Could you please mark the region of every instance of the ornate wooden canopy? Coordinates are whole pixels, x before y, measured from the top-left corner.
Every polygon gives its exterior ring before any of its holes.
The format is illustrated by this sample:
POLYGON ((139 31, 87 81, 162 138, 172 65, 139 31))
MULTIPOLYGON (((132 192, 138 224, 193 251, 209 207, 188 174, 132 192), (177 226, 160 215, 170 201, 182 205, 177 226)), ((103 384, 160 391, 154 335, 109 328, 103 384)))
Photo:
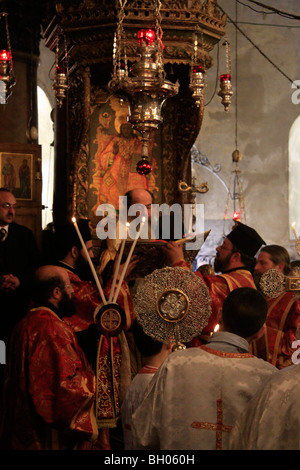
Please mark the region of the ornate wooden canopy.
MULTIPOLYGON (((72 50, 71 57, 74 63, 91 65, 97 63, 112 62, 112 40, 116 29, 118 18, 118 3, 110 0, 86 0, 80 1, 56 0, 56 13, 44 32, 46 45, 53 49, 56 39, 57 29, 61 28, 68 38, 69 46, 72 50)), ((190 64, 193 50, 193 33, 197 27, 203 34, 203 42, 201 46, 201 58, 206 69, 212 66, 212 62, 209 53, 224 34, 224 27, 227 19, 221 15, 215 0, 162 0, 160 9, 161 23, 163 31, 164 57, 165 63, 190 64)), ((125 6, 125 17, 123 23, 126 35, 128 59, 132 61, 136 60, 137 54, 137 31, 143 27, 153 27, 154 21, 154 2, 150 0, 128 0, 125 6)))
MULTIPOLYGON (((46 46, 54 50, 61 32, 65 36, 67 45, 70 75, 70 86, 67 111, 59 111, 56 118, 60 121, 59 112, 64 114, 61 122, 67 122, 67 149, 56 149, 58 154, 69 157, 70 182, 69 195, 72 199, 72 208, 81 215, 86 214, 87 170, 89 155, 87 136, 91 111, 91 100, 101 89, 106 90, 112 74, 112 57, 113 39, 118 23, 118 1, 102 0, 56 0, 52 18, 45 22, 43 34, 46 46)), ((215 0, 162 0, 160 9, 161 25, 163 32, 163 55, 167 79, 180 82, 179 94, 165 103, 163 109, 163 124, 160 131, 162 144, 160 163, 162 167, 161 175, 163 180, 161 202, 183 202, 184 197, 178 192, 177 180, 190 181, 190 150, 200 131, 203 115, 204 105, 196 107, 189 89, 189 75, 193 52, 194 31, 200 31, 201 40, 198 49, 198 60, 206 71, 214 65, 210 53, 225 33, 226 18, 221 15, 215 0)), ((128 61, 132 63, 137 59, 137 33, 139 29, 154 26, 154 2, 147 0, 128 0, 125 6, 125 15, 123 23, 126 39, 126 49, 128 61)), ((62 45, 60 52, 61 58, 65 52, 62 45)))

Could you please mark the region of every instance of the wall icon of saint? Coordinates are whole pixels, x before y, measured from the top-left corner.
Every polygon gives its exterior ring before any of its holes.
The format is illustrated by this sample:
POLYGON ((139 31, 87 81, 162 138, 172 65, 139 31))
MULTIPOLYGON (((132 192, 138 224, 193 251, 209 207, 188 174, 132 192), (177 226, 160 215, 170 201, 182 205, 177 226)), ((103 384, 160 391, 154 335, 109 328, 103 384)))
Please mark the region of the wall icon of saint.
POLYGON ((132 126, 128 121, 128 107, 120 106, 118 98, 111 97, 110 100, 94 111, 94 120, 98 120, 97 125, 91 126, 91 149, 96 149, 90 152, 90 171, 91 175, 90 180, 90 190, 93 191, 94 198, 92 212, 95 214, 97 207, 101 204, 107 203, 113 205, 117 210, 119 203, 119 196, 123 196, 126 192, 134 188, 142 188, 147 189, 152 192, 158 191, 157 180, 157 163, 153 154, 153 150, 155 145, 154 138, 150 139, 149 155, 152 166, 152 171, 148 176, 140 175, 136 172, 136 164, 141 158, 142 143, 141 138, 134 130, 132 126))

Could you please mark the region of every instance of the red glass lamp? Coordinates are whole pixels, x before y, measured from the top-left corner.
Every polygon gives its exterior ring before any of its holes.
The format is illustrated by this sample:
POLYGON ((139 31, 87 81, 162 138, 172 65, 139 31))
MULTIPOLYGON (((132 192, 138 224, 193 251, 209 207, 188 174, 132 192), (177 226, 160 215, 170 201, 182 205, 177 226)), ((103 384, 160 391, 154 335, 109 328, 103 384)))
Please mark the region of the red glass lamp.
POLYGON ((146 46, 151 46, 154 42, 156 38, 155 32, 151 29, 142 29, 138 31, 138 42, 141 47, 145 42, 146 46))

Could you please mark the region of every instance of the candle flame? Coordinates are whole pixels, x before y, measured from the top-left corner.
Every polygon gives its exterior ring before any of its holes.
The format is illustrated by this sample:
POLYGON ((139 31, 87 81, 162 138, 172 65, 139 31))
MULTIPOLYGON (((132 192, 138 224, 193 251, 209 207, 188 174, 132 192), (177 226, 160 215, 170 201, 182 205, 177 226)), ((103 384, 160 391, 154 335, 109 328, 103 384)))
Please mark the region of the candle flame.
POLYGON ((76 222, 76 218, 74 217, 72 217, 72 222, 75 223, 76 222))
POLYGON ((293 222, 292 227, 292 229, 296 240, 297 242, 298 238, 295 228, 295 222, 293 222))
POLYGON ((217 324, 214 329, 214 332, 217 332, 219 329, 219 324, 217 324))

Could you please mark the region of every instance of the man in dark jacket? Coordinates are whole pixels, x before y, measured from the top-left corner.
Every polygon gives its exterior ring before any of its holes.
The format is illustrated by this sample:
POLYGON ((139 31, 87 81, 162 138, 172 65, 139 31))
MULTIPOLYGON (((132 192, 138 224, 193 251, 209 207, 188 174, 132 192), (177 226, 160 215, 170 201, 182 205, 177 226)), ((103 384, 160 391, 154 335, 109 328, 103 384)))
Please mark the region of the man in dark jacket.
MULTIPOLYGON (((30 229, 14 222, 17 202, 13 194, 5 188, 0 188, 0 305, 1 317, 0 340, 5 342, 7 352, 10 337, 14 327, 21 317, 27 312, 30 298, 30 293, 34 272, 40 262, 40 256, 34 236, 30 229)), ((0 364, 0 394, 1 396, 2 381, 4 365, 0 364)))

